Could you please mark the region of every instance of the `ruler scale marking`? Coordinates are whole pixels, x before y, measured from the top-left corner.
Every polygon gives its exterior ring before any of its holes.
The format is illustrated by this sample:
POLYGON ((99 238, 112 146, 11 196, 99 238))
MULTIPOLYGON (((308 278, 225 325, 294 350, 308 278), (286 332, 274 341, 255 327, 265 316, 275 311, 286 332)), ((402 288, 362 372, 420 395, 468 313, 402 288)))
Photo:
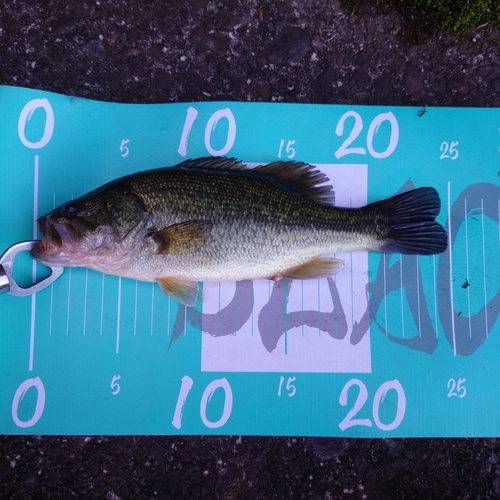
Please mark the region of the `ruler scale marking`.
POLYGON ((435 255, 432 256, 433 268, 433 279, 434 301, 434 313, 435 329, 436 339, 438 339, 438 314, 437 299, 436 272, 435 255))
POLYGON ((155 284, 153 281, 151 284, 151 301, 150 320, 150 335, 153 336, 154 315, 154 296, 155 284))
POLYGON ((421 324, 421 316, 420 295, 420 281, 419 264, 418 255, 415 256, 416 260, 416 276, 417 298, 417 307, 418 327, 418 331, 419 337, 422 337, 421 324))
MULTIPOLYGON (((34 175, 33 202, 33 239, 35 240, 37 237, 38 202, 39 190, 39 156, 35 154, 34 163, 34 175)), ((35 336, 36 310, 36 294, 31 296, 30 336, 29 359, 29 371, 33 371, 34 358, 35 336)), ((36 261, 32 261, 32 281, 36 282, 36 261)))
POLYGON ((482 248, 483 270, 483 274, 484 296, 484 306, 486 338, 488 338, 489 334, 488 317, 488 311, 487 290, 486 267, 486 261, 485 238, 484 213, 483 199, 481 199, 481 219, 482 241, 482 248))
POLYGON ((120 337, 121 319, 121 306, 122 284, 122 277, 118 277, 118 286, 117 309, 117 313, 116 336, 116 354, 120 353, 119 352, 120 337))
POLYGON ((404 310, 404 306, 403 285, 403 264, 402 266, 403 258, 401 254, 398 256, 400 257, 399 261, 400 267, 400 291, 401 313, 401 320, 402 336, 404 339, 405 335, 405 331, 404 310))
POLYGON ((105 276, 106 275, 102 274, 101 289, 101 300, 100 319, 100 333, 101 337, 103 333, 103 329, 104 309, 104 284, 105 276))
POLYGON ((457 354, 456 340, 455 323, 455 309, 454 305, 453 276, 453 265, 452 244, 451 221, 451 183, 452 182, 448 181, 447 190, 447 197, 448 219, 448 243, 449 265, 449 276, 450 298, 451 321, 452 335, 452 344, 454 356, 458 355, 457 354))
POLYGON ((70 316, 71 296, 71 291, 72 273, 72 269, 70 266, 68 274, 67 302, 66 323, 66 335, 69 335, 70 316))
POLYGON ((467 287, 468 316, 469 334, 469 338, 472 338, 471 316, 470 299, 470 283, 469 260, 469 248, 468 225, 468 219, 467 198, 464 199, 465 211, 464 217, 465 223, 465 230, 466 236, 465 234, 466 257, 466 278, 468 286, 467 287))
POLYGON ((388 337, 388 327, 387 306, 387 290, 386 269, 386 254, 384 253, 382 254, 383 264, 383 272, 384 294, 384 306, 385 328, 385 336, 388 337))
POLYGON ((88 269, 85 269, 85 278, 84 297, 84 301, 83 322, 83 335, 86 335, 86 331, 87 313, 87 301, 88 281, 88 269))
POLYGON ((136 279, 135 283, 135 287, 134 306, 134 316, 133 331, 134 336, 136 336, 137 324, 137 310, 138 290, 138 282, 136 279))

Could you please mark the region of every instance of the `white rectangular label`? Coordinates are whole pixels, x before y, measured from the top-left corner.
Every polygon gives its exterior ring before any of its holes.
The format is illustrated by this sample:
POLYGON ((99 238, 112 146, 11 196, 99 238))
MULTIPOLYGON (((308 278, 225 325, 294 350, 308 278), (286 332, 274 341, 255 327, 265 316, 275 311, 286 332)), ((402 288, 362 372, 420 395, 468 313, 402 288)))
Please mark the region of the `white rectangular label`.
MULTIPOLYGON (((368 252, 356 252, 335 255, 344 261, 343 269, 333 278, 315 280, 300 280, 275 282, 258 280, 238 286, 234 283, 205 283, 203 292, 202 349, 201 371, 244 372, 301 372, 310 373, 371 372, 371 357, 369 331, 368 324, 359 339, 355 329, 356 324, 361 324, 368 306, 366 292, 368 281, 368 252), (249 301, 253 301, 253 307, 249 310, 249 301)), ((336 206, 344 207, 359 207, 367 204, 367 164, 324 164, 316 166, 328 176, 335 191, 336 206)))

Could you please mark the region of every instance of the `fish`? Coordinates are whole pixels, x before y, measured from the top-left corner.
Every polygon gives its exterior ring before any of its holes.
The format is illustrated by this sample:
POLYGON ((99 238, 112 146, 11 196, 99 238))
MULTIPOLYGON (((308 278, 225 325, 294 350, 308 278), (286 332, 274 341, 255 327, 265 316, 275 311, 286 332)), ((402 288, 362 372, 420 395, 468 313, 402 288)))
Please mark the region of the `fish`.
POLYGON ((447 232, 435 219, 440 211, 440 198, 434 187, 422 187, 358 208, 335 207, 335 194, 327 176, 312 165, 291 161, 279 161, 250 168, 236 158, 208 157, 185 161, 175 166, 140 172, 111 182, 77 199, 71 200, 38 219, 42 244, 32 251, 33 258, 50 267, 86 267, 103 273, 144 281, 157 282, 166 295, 189 307, 197 305, 200 282, 234 281, 260 279, 308 279, 328 277, 339 271, 344 261, 331 256, 336 253, 364 250, 388 253, 430 255, 444 252, 447 247, 447 232))

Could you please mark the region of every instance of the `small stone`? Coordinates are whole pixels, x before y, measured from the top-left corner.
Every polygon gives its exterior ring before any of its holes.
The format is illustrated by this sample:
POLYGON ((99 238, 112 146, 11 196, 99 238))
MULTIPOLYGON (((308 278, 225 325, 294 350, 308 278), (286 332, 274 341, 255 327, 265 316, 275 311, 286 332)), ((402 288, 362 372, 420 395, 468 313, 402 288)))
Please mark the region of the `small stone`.
POLYGON ((100 41, 95 39, 87 43, 83 48, 88 54, 94 57, 99 58, 103 58, 105 53, 105 51, 104 47, 100 41))
POLYGON ((362 456, 358 456, 355 460, 354 464, 357 476, 358 475, 362 475, 366 471, 368 467, 368 463, 366 459, 362 456))
POLYGON ((360 89, 365 89, 370 81, 371 79, 368 71, 368 67, 365 65, 363 65, 356 70, 355 70, 352 76, 352 81, 354 85, 360 89))
POLYGON ((394 461, 387 465, 386 470, 392 473, 396 473, 402 471, 408 467, 409 463, 408 459, 405 458, 395 459, 394 461))
POLYGON ((500 92, 500 77, 497 77, 492 83, 493 90, 497 92, 500 92))
POLYGON ((405 68, 403 75, 403 83, 404 87, 408 93, 416 93, 420 91, 423 86, 423 80, 421 71, 415 66, 409 63, 405 68))
POLYGON ((165 69, 161 68, 157 68, 153 74, 153 80, 157 88, 162 91, 167 88, 171 86, 173 82, 173 77, 165 69))
POLYGON ((275 64, 285 64, 296 63, 302 59, 310 49, 310 44, 307 32, 299 28, 287 28, 278 37, 270 51, 269 58, 269 62, 275 64))
POLYGON ((348 448, 352 441, 344 438, 312 438, 311 441, 312 447, 316 456, 322 460, 329 460, 341 454, 348 448))
POLYGON ((469 85, 464 82, 462 82, 458 87, 457 89, 459 94, 463 96, 467 95, 469 92, 469 85))
POLYGON ((392 79, 391 75, 383 75, 374 82, 374 95, 376 100, 381 102, 389 99, 391 94, 393 91, 392 83, 392 79))
POLYGON ((206 6, 207 2, 207 0, 188 0, 188 2, 193 8, 198 10, 203 8, 206 6))
POLYGON ((9 475, 11 467, 11 465, 7 460, 3 459, 1 459, 0 464, 0 481, 1 481, 9 475))
POLYGON ((226 51, 228 46, 229 46, 229 42, 228 38, 222 35, 214 34, 209 34, 203 38, 204 47, 210 52, 219 53, 223 51, 226 51))

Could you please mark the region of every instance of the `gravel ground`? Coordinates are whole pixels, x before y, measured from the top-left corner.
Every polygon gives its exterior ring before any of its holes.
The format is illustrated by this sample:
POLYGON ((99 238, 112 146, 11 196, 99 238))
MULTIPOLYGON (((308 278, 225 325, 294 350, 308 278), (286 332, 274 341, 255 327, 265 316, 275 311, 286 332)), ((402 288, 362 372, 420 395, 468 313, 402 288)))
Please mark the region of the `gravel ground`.
MULTIPOLYGON (((0 8, 0 84, 30 87, 99 100, 138 103, 225 100, 437 106, 500 107, 500 39, 496 27, 485 34, 473 29, 466 37, 445 33, 418 45, 409 42, 415 31, 399 14, 384 11, 375 1, 364 3, 354 17, 338 1, 306 0, 287 2, 176 0, 170 2, 50 0, 36 4, 27 0, 4 0, 0 8)), ((347 440, 343 439, 231 437, 43 437, 0 436, 0 498, 94 498, 119 499, 220 498, 224 499, 317 498, 454 498, 500 498, 500 443, 494 439, 347 440)))

